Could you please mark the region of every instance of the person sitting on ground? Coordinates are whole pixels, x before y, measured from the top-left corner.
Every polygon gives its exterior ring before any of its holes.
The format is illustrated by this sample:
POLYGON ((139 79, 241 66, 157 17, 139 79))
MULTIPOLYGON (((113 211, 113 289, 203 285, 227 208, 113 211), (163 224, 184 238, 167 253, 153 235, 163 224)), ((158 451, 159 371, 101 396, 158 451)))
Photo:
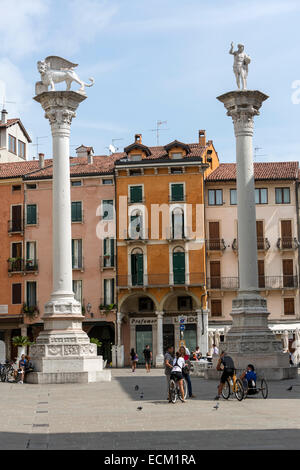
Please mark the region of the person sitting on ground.
POLYGON ((196 360, 200 360, 202 358, 202 354, 200 350, 199 346, 196 346, 195 355, 196 353, 196 360))
POLYGON ((234 363, 232 358, 226 354, 226 351, 222 351, 219 358, 216 369, 219 371, 223 371, 218 388, 218 393, 216 397, 215 396, 215 400, 219 400, 220 397, 222 392, 223 387, 226 381, 229 377, 233 377, 235 368, 234 363))
POLYGON ((184 396, 183 377, 182 371, 185 365, 184 354, 185 354, 184 347, 181 351, 177 352, 176 351, 176 356, 173 362, 173 367, 171 371, 171 378, 173 377, 179 383, 179 387, 182 399, 182 402, 185 402, 184 396))
POLYGON ((240 378, 242 381, 245 389, 248 389, 248 394, 250 395, 254 393, 254 389, 256 388, 256 384, 257 376, 253 365, 252 364, 248 364, 247 369, 241 374, 240 378))

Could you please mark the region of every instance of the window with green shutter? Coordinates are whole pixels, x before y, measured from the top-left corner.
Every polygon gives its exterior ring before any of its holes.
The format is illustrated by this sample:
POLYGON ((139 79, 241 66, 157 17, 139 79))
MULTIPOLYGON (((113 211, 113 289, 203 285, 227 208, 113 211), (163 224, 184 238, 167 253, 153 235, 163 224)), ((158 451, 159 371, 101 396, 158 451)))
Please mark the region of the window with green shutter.
POLYGON ((82 202, 80 201, 78 202, 72 202, 71 207, 71 212, 72 222, 82 222, 82 202))
POLYGON ((182 184, 172 184, 171 187, 171 200, 174 201, 184 201, 184 185, 182 184))
POLYGON ((142 186, 130 186, 130 202, 133 203, 137 203, 142 202, 143 199, 143 195, 142 186))
POLYGON ((174 284, 185 284, 185 253, 183 252, 176 252, 174 253, 173 254, 173 266, 174 284))
POLYGON ((26 206, 26 217, 27 225, 33 225, 37 223, 37 208, 36 204, 31 204, 26 206))
POLYGON ((113 200, 103 200, 102 203, 102 212, 103 220, 113 220, 114 211, 113 204, 113 200))
POLYGON ((138 285, 143 285, 144 283, 144 279, 143 273, 144 275, 143 262, 143 254, 137 253, 131 255, 131 266, 132 284, 133 286, 138 285))

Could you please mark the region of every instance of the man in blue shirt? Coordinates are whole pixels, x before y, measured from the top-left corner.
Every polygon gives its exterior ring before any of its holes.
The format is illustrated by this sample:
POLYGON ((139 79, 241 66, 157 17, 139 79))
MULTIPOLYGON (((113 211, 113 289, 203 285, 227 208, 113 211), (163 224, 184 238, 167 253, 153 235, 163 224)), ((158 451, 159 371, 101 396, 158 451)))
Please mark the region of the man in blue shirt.
POLYGON ((243 383, 245 388, 248 388, 248 394, 250 394, 254 392, 255 391, 250 389, 256 389, 256 384, 257 376, 253 365, 252 364, 248 364, 247 368, 242 374, 240 378, 241 379, 243 383))

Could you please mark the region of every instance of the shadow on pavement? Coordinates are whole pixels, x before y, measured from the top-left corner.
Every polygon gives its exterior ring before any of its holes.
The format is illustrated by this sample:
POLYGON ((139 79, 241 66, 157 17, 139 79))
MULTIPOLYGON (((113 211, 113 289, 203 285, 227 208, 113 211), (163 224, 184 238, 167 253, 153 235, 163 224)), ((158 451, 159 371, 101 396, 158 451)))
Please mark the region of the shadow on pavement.
POLYGON ((269 429, 267 430, 238 430, 186 431, 148 432, 131 432, 68 433, 46 434, 32 434, 4 432, 0 432, 0 449, 54 450, 74 449, 79 450, 176 450, 191 450, 218 449, 223 450, 228 449, 232 450, 243 449, 300 449, 300 429, 269 429))
MULTIPOLYGON (((122 388, 133 401, 141 401, 141 392, 143 396, 142 400, 150 400, 154 403, 161 404, 167 404, 167 384, 165 376, 153 376, 149 375, 145 376, 130 376, 126 377, 122 376, 115 376, 114 379, 118 381, 122 388), (138 390, 134 389, 138 386, 138 390)), ((300 378, 296 379, 279 381, 268 381, 269 394, 267 398, 274 399, 300 399, 300 378), (286 390, 291 386, 293 387, 291 391, 286 390)), ((213 400, 217 391, 217 381, 207 380, 197 377, 191 377, 193 393, 196 397, 194 400, 213 400)), ((250 399, 263 399, 261 393, 260 393, 250 399)))

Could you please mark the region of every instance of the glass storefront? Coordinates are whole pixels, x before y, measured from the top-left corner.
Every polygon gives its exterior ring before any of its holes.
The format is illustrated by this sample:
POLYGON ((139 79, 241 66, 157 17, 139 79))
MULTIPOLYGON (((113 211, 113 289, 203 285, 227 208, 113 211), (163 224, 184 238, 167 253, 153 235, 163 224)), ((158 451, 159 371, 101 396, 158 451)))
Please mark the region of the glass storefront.
POLYGON ((163 353, 165 354, 168 346, 175 346, 174 341, 174 325, 172 324, 163 324, 163 353))
POLYGON ((190 351, 192 354, 192 351, 195 351, 197 344, 197 335, 196 324, 186 324, 185 327, 184 334, 184 338, 186 345, 186 346, 190 351))
POLYGON ((150 325, 137 325, 136 328, 136 352, 138 356, 139 359, 138 364, 145 364, 145 361, 143 352, 145 348, 146 345, 149 344, 151 352, 152 352, 152 361, 154 356, 153 352, 152 333, 152 326, 150 325))

